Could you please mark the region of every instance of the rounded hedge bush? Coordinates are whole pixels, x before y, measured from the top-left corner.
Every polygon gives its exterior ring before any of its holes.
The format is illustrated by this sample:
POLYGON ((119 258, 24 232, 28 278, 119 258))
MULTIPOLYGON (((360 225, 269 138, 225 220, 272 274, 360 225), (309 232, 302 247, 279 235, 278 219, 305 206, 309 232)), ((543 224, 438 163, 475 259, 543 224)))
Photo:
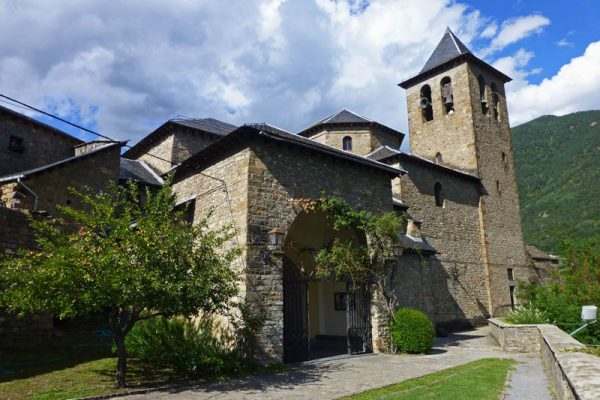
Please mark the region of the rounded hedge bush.
POLYGON ((432 323, 424 313, 418 310, 409 308, 400 308, 395 312, 393 320, 389 323, 391 337, 394 345, 397 352, 417 354, 420 353, 427 353, 432 347, 435 334, 434 327, 432 323))

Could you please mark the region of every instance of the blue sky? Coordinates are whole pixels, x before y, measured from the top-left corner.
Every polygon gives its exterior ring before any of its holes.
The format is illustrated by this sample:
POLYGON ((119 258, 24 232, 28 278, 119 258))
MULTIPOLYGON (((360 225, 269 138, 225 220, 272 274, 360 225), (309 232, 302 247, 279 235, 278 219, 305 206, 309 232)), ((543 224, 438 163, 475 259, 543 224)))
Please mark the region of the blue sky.
MULTIPOLYGON (((167 8, 161 0, 130 0, 116 3, 93 0, 5 0, 0 5, 0 92, 96 130, 105 135, 134 143, 170 118, 181 115, 199 118, 212 117, 236 124, 264 121, 295 132, 330 114, 345 108, 407 133, 405 94, 396 84, 419 71, 449 26, 475 54, 515 79, 506 87, 512 126, 546 114, 560 115, 581 110, 600 109, 600 5, 597 0, 557 1, 336 0, 170 0, 167 8)), ((87 139, 91 137, 37 115, 27 114, 87 139)))

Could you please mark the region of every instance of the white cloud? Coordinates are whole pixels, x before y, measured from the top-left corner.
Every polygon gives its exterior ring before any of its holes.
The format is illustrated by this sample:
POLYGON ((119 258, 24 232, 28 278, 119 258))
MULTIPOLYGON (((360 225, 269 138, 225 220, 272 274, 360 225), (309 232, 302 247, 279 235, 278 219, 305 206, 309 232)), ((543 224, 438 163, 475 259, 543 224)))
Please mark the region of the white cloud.
POLYGON ((451 26, 465 43, 478 36, 482 23, 479 12, 463 4, 441 0, 431 0, 425 8, 421 0, 341 1, 319 0, 202 1, 172 0, 167 8, 160 0, 135 0, 119 3, 88 0, 24 0, 17 2, 0 2, 0 36, 11 39, 0 41, 0 88, 3 93, 58 113, 62 116, 93 124, 101 133, 121 139, 137 140, 167 119, 178 114, 200 117, 214 117, 234 123, 265 121, 295 131, 324 116, 345 107, 403 131, 407 130, 404 91, 395 85, 419 70, 441 37, 446 26, 451 26))
POLYGON ((479 37, 484 38, 486 39, 494 37, 497 33, 498 27, 497 23, 493 22, 489 24, 488 24, 481 33, 479 37))
POLYGON ((556 42, 556 45, 560 47, 572 47, 573 45, 573 43, 572 43, 565 38, 563 38, 556 42))
MULTIPOLYGON (((8 39, 0 41, 0 92, 92 125, 102 133, 120 139, 136 141, 166 120, 179 114, 195 117, 213 117, 237 124, 266 121, 293 131, 297 131, 333 112, 347 108, 399 130, 407 132, 405 93, 396 84, 418 72, 435 47, 448 25, 468 46, 474 39, 491 38, 492 53, 538 31, 550 21, 538 15, 510 19, 499 26, 468 5, 446 0, 431 0, 424 6, 422 0, 337 1, 329 0, 244 0, 212 1, 170 0, 168 8, 160 0, 134 0, 119 3, 88 0, 22 0, 0 2, 0 36, 8 39)), ((513 122, 523 121, 529 116, 566 109, 567 103, 551 107, 552 101, 526 102, 537 87, 526 81, 536 71, 527 67, 534 54, 525 48, 496 61, 495 65, 516 78, 509 88, 513 122)), ((557 86, 573 73, 566 67, 548 83, 541 83, 545 90, 557 86)), ((584 91, 574 84, 562 90, 584 91)), ((562 94, 574 103, 576 97, 562 94)), ((575 59, 569 65, 581 63, 575 59)))
POLYGON ((544 26, 550 25, 550 20, 542 15, 530 15, 510 19, 502 23, 500 30, 495 38, 491 42, 489 47, 481 52, 480 56, 485 57, 505 48, 507 46, 517 42, 533 34, 540 33, 544 26))
POLYGON ((548 114, 561 115, 583 110, 600 108, 600 92, 598 84, 600 77, 600 41, 590 44, 583 55, 572 59, 569 63, 563 66, 553 77, 542 80, 539 84, 530 84, 526 82, 520 82, 515 88, 511 82, 507 88, 507 93, 511 123, 517 125, 528 121, 539 116, 548 114))

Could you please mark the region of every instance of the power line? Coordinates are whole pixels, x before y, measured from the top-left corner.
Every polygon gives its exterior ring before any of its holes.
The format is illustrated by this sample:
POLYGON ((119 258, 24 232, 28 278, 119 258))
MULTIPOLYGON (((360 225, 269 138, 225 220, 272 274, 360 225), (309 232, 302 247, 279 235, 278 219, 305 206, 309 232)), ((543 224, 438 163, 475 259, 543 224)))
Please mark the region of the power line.
MULTIPOLYGON (((89 133, 116 143, 117 141, 109 137, 57 116, 15 99, 0 93, 0 97, 4 98, 17 104, 11 104, 23 108, 27 108, 52 118, 89 133)), ((217 181, 223 186, 226 197, 231 219, 236 232, 235 237, 237 244, 241 249, 238 233, 237 224, 236 224, 232 208, 232 204, 227 184, 224 180, 199 171, 199 174, 217 181)), ((148 152, 145 154, 159 160, 166 162, 172 166, 173 162, 148 152)), ((240 255, 241 262, 246 267, 245 259, 240 255)), ((126 144, 122 146, 130 149, 133 147, 126 144)), ((210 190, 202 194, 203 195, 208 194, 214 190, 210 190)))
MULTIPOLYGON (((0 97, 7 99, 15 103, 10 105, 16 105, 22 108, 26 108, 37 112, 57 120, 84 131, 102 138, 109 140, 109 141, 116 142, 116 140, 84 127, 80 125, 67 120, 37 108, 28 104, 15 99, 0 93, 0 97)), ((145 153, 148 155, 155 158, 168 163, 172 165, 172 161, 164 159, 160 157, 150 153, 145 153)), ((130 148, 131 150, 132 146, 126 144, 122 147, 130 148)))

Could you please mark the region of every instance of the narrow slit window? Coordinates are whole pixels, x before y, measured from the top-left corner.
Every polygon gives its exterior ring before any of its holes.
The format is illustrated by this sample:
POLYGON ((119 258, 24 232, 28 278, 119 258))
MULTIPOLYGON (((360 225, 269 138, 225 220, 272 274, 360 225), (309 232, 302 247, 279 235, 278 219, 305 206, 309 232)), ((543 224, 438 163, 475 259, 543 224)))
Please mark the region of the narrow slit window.
POLYGON ((437 182, 434 187, 435 203, 436 207, 443 207, 445 206, 445 202, 444 191, 442 186, 441 183, 437 182))
POLYGON ((349 136, 345 136, 343 139, 343 150, 348 151, 352 151, 352 138, 349 136))
POLYGON ((499 180, 497 180, 496 183, 497 194, 500 195, 502 194, 501 189, 501 185, 499 180))
POLYGON ((485 78, 481 75, 480 74, 478 78, 479 86, 479 93, 481 105, 481 110, 484 115, 486 115, 487 114, 489 109, 488 104, 486 90, 486 85, 485 78))
POLYGON ((433 111, 431 99, 431 89, 429 85, 424 85, 420 91, 420 101, 419 106, 421 110, 422 117, 424 122, 427 122, 433 120, 433 111))
POLYGON ((492 106, 495 120, 499 120, 500 115, 499 106, 499 95, 495 83, 491 83, 492 101, 492 106))
POLYGON ((451 80, 449 77, 444 77, 441 81, 441 96, 443 105, 443 109, 445 114, 454 114, 454 107, 453 92, 451 80))
POLYGON ((435 164, 437 164, 441 165, 443 162, 442 154, 439 152, 437 153, 436 153, 434 161, 435 161, 435 164))

